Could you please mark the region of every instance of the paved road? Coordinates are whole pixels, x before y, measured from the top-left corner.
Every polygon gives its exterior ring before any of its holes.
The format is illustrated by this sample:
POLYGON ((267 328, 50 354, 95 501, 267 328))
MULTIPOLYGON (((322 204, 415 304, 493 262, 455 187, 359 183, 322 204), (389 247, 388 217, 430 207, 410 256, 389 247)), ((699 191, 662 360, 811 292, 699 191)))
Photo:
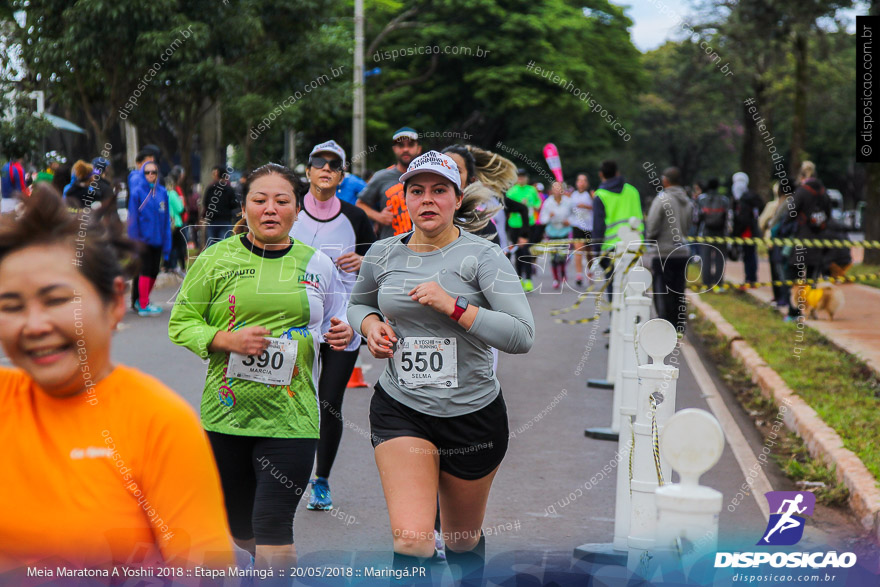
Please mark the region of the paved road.
MULTIPOLYGON (((572 550, 580 544, 610 542, 613 532, 615 480, 610 476, 570 502, 567 497, 614 458, 616 443, 585 438, 584 428, 610 424, 611 391, 586 389, 585 380, 605 377, 606 353, 602 331, 607 325, 607 315, 595 323, 597 343, 588 343, 592 325, 556 325, 549 316, 550 309, 571 305, 577 292, 552 293, 548 279, 540 280, 544 293, 529 294, 537 325, 537 341, 529 356, 500 356, 499 371, 514 436, 493 488, 483 529, 491 529, 487 551, 491 566, 503 574, 516 562, 518 571, 534 575, 537 582, 522 584, 545 584, 550 571, 565 573, 572 569, 572 550)), ((349 390, 343 407, 346 428, 331 479, 336 513, 310 512, 301 504, 296 520, 296 541, 303 565, 325 563, 357 565, 388 561, 391 543, 387 514, 369 440, 367 413, 371 389, 349 390)), ((139 368, 166 382, 198 409, 205 367, 197 357, 167 340, 167 313, 158 318, 141 318, 129 313, 114 341, 114 360, 139 368)), ((725 507, 720 516, 721 539, 752 549, 766 523, 755 499, 748 498, 732 512, 725 507)), ((861 529, 849 515, 825 509, 816 518, 813 542, 838 542, 861 534, 861 529)), ((701 481, 723 492, 726 507, 745 477, 728 444, 719 463, 701 481)), ((710 364, 709 373, 753 452, 760 452, 761 439, 738 404, 730 398, 710 364)), ((708 406, 688 363, 681 361, 677 408, 708 406)), ((773 489, 793 489, 772 462, 763 468, 773 489)), ((382 365, 362 349, 368 382, 376 382, 382 365)), ((171 302, 175 292, 170 287, 156 292, 156 302, 171 302)), ((590 316, 593 304, 585 302, 578 315, 590 316)), ((583 583, 584 574, 564 584, 583 583)))

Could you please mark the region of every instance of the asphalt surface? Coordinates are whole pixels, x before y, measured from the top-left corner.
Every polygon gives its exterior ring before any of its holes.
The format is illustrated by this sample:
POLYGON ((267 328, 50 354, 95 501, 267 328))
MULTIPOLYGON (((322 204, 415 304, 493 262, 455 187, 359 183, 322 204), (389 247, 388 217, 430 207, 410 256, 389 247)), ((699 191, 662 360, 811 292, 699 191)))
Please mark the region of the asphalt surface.
MULTIPOLYGON (((541 290, 528 294, 537 326, 535 346, 527 356, 501 355, 498 370, 509 413, 511 436, 509 451, 493 484, 484 525, 490 572, 498 582, 518 572, 520 585, 542 585, 555 578, 559 584, 585 584, 587 567, 572 560, 573 549, 581 544, 611 542, 614 522, 615 480, 611 475, 571 501, 568 496, 614 458, 618 443, 585 438, 583 429, 610 424, 612 391, 587 389, 586 379, 605 377, 607 313, 596 322, 575 326, 554 323, 549 310, 572 305, 578 293, 572 289, 554 293, 547 275, 537 280, 541 290), (597 340, 591 344, 588 337, 594 328, 597 340)), ((295 522, 297 547, 301 566, 328 564, 357 566, 389 564, 392 542, 387 513, 369 438, 368 409, 372 388, 347 390, 343 410, 345 431, 330 480, 335 512, 311 512, 301 502, 295 522)), ((158 378, 187 399, 198 411, 206 367, 204 363, 189 351, 171 343, 167 337, 168 311, 157 318, 142 318, 128 312, 114 341, 113 360, 142 370, 158 378)), ((731 512, 723 506, 719 519, 721 541, 753 549, 766 523, 755 499, 750 496, 731 512)), ((723 492, 726 507, 746 477, 727 445, 718 464, 703 476, 701 483, 723 492)), ((828 510, 813 541, 837 547, 862 535, 861 527, 845 512, 828 510)), ((709 409, 688 364, 682 358, 677 388, 677 409, 692 407, 709 409)), ((723 398, 756 454, 763 443, 748 416, 724 388, 712 365, 707 366, 723 398)), ((384 366, 361 348, 367 382, 374 384, 384 366)), ((763 468, 774 489, 794 489, 771 461, 763 468)), ((155 292, 153 301, 169 309, 176 289, 170 286, 155 292)), ((586 302, 572 317, 592 316, 593 302, 586 302)), ((443 584, 452 584, 447 570, 443 584)))

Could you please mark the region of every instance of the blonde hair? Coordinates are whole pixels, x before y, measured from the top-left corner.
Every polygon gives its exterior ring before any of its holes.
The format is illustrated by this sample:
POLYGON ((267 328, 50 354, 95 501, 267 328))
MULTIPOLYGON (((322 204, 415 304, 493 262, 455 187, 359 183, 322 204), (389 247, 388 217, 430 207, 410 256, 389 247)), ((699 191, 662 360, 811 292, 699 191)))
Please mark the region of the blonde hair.
POLYGON ((806 160, 802 162, 799 173, 799 179, 804 180, 815 177, 816 172, 816 168, 814 163, 810 161, 806 160))
POLYGON ((463 229, 473 233, 482 230, 502 206, 489 207, 494 197, 494 193, 478 180, 466 186, 462 193, 462 202, 460 207, 456 212, 453 223, 463 229))
POLYGON ((471 152, 475 160, 477 180, 494 193, 500 199, 517 180, 517 169, 513 162, 493 152, 471 145, 467 145, 467 149, 471 152))

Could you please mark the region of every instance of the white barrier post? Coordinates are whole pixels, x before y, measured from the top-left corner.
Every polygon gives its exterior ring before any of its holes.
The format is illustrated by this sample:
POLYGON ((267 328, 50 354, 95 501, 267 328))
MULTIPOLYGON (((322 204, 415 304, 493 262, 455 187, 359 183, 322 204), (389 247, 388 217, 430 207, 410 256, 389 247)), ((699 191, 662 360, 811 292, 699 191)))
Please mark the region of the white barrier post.
POLYGON ((638 379, 637 368, 641 362, 637 348, 637 329, 650 318, 651 308, 651 301, 645 294, 651 286, 652 278, 650 271, 643 267, 637 266, 631 270, 625 290, 624 318, 622 322, 623 342, 620 381, 619 406, 619 412, 621 420, 618 448, 619 463, 617 469, 617 487, 615 507, 615 520, 613 546, 615 550, 626 550, 630 524, 630 499, 629 466, 632 443, 633 431, 631 418, 636 415, 636 409, 638 390, 638 379))
MULTIPOLYGON (((605 379, 589 379, 586 386, 602 389, 613 389, 618 375, 617 370, 617 354, 622 341, 619 337, 618 326, 623 304, 622 293, 625 282, 625 270, 634 257, 629 252, 629 245, 634 242, 641 243, 642 235, 634 228, 640 222, 635 218, 630 218, 629 224, 621 228, 618 234, 619 240, 615 245, 612 261, 613 265, 611 305, 610 316, 608 356, 605 379)), ((608 439, 616 439, 616 433, 619 428, 615 428, 615 437, 608 439)), ((597 299, 595 303, 600 304, 601 300, 597 299)))
POLYGON ((674 414, 667 423, 660 440, 660 452, 680 477, 680 483, 664 485, 655 491, 658 520, 656 536, 657 555, 667 560, 659 562, 661 569, 671 568, 687 576, 692 565, 703 556, 717 549, 719 515, 722 508, 723 496, 719 491, 699 484, 699 477, 716 464, 722 455, 725 440, 721 426, 711 413, 698 409, 686 409, 674 414))
POLYGON ((671 479, 671 469, 659 453, 659 434, 665 423, 674 414, 676 387, 679 369, 663 363, 663 359, 674 350, 678 339, 674 326, 666 320, 654 319, 644 324, 639 331, 639 344, 651 358, 652 363, 639 366, 637 370, 639 382, 634 428, 635 441, 632 453, 632 503, 630 527, 627 543, 629 548, 627 566, 629 570, 643 577, 650 576, 652 550, 655 544, 657 520, 655 489, 671 479))

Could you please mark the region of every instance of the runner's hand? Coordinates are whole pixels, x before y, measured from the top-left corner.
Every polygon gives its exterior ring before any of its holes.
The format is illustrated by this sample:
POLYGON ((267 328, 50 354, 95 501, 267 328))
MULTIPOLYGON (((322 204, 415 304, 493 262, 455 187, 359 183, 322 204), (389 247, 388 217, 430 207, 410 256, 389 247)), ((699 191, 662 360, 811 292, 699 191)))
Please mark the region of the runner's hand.
POLYGON ((378 359, 389 358, 393 357, 394 346, 398 339, 390 325, 382 321, 377 319, 371 325, 367 334, 367 346, 373 356, 378 359))
POLYGON ((378 213, 378 217, 376 219, 377 222, 383 225, 391 225, 393 218, 393 214, 391 206, 389 204, 385 209, 378 213))
POLYGON ((269 342, 266 337, 271 335, 271 331, 261 326, 252 326, 243 328, 229 333, 227 346, 229 351, 238 353, 244 355, 258 355, 268 348, 269 342))
POLYGON ((418 301, 422 305, 430 307, 439 312, 447 315, 451 315, 455 309, 455 299, 447 293, 443 289, 438 283, 433 281, 418 285, 408 293, 414 301, 418 301))
POLYGON ((353 330, 350 325, 335 317, 331 319, 331 327, 329 331, 324 334, 324 342, 330 345, 331 349, 336 350, 343 350, 350 342, 353 335, 353 330))
POLYGON ((337 267, 342 271, 350 273, 357 273, 360 269, 363 257, 353 252, 349 252, 337 257, 336 262, 337 267))

